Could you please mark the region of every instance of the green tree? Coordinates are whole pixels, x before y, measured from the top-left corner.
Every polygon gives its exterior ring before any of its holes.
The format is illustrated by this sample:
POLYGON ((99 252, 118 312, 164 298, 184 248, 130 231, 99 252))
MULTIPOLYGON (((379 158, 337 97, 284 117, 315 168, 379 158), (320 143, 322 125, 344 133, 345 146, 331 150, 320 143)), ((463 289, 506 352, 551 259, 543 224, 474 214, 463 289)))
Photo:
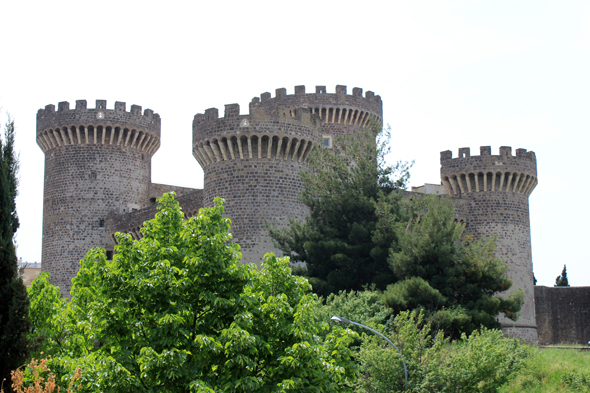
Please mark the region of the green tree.
POLYGON ((128 234, 118 234, 117 253, 110 262, 101 249, 92 249, 81 262, 80 271, 73 281, 71 300, 65 309, 57 302, 55 289, 50 289, 45 281, 32 291, 32 309, 42 315, 35 317, 36 332, 45 336, 45 347, 53 357, 52 366, 58 376, 71 375, 78 365, 82 370, 83 391, 196 392, 280 392, 288 390, 318 392, 342 391, 355 380, 355 368, 349 344, 356 335, 340 327, 329 332, 328 324, 314 325, 313 311, 318 301, 305 279, 292 275, 287 260, 267 255, 259 271, 254 266, 240 264, 239 246, 230 242, 230 221, 225 217, 221 200, 217 198, 214 207, 203 210, 186 221, 173 195, 161 197, 156 218, 144 224, 142 240, 133 240, 128 234), (50 304, 43 304, 42 293, 49 293, 50 304), (49 321, 56 321, 66 329, 53 325, 49 321), (59 315, 51 319, 46 315, 59 315))
POLYGON ((31 354, 34 359, 41 359, 43 354, 56 353, 60 346, 64 345, 64 341, 70 339, 67 330, 68 323, 62 319, 67 313, 63 310, 67 310, 68 304, 67 300, 61 297, 59 288, 49 283, 49 273, 43 271, 32 283, 29 293, 29 297, 31 301, 29 312, 29 316, 31 321, 31 329, 28 339, 33 345, 35 349, 31 354))
POLYGON ((404 200, 407 221, 396 221, 388 218, 389 201, 384 197, 377 206, 378 214, 387 222, 380 222, 376 236, 387 237, 380 232, 394 233, 395 242, 390 249, 389 263, 399 281, 389 286, 384 295, 385 302, 397 312, 421 308, 429 311, 436 322, 452 337, 458 338, 463 331, 469 333, 480 326, 499 328, 496 316, 501 312, 513 320, 517 319, 524 297, 522 290, 516 291, 506 298, 493 296, 509 289, 512 283, 505 274, 507 267, 503 261, 495 257, 495 240, 491 238, 474 241, 472 236, 464 236, 464 225, 454 221, 454 207, 449 199, 431 195, 404 200))
POLYGON ((306 269, 301 274, 308 276, 315 292, 324 296, 341 291, 360 290, 368 285, 374 285, 376 289, 385 290, 385 302, 396 312, 418 308, 428 310, 429 315, 454 338, 458 338, 461 332, 470 332, 481 325, 491 328, 499 327, 496 317, 500 312, 513 319, 517 318, 524 296, 522 291, 517 291, 506 300, 493 295, 509 289, 512 284, 505 275, 506 265, 494 256, 495 242, 493 238, 474 241, 472 237, 463 236, 464 226, 454 221, 454 206, 448 198, 432 196, 410 197, 401 192, 409 177, 407 164, 399 163, 395 167, 384 165, 388 132, 372 127, 361 133, 336 139, 333 152, 327 149, 316 149, 310 160, 310 171, 302 173, 304 188, 299 199, 310 208, 310 213, 303 223, 291 221, 288 228, 280 230, 270 228, 270 234, 280 249, 291 254, 293 260, 305 263, 306 269))
POLYGON ((409 177, 408 164, 400 162, 393 166, 385 164, 389 131, 378 126, 373 126, 352 136, 341 136, 335 140, 333 149, 314 149, 309 160, 309 171, 300 173, 304 186, 299 200, 308 207, 310 212, 303 223, 292 220, 289 227, 284 229, 269 228, 270 234, 279 248, 291 256, 292 261, 305 263, 307 270, 305 274, 309 278, 315 292, 324 296, 343 290, 362 290, 363 286, 372 283, 382 290, 395 279, 387 263, 387 250, 374 243, 373 236, 378 219, 375 210, 375 204, 381 194, 390 194, 395 190, 405 189, 409 177))
MULTIPOLYGON (((28 315, 29 302, 25 285, 18 273, 17 260, 13 239, 19 225, 16 209, 18 158, 14 150, 14 141, 15 133, 14 122, 9 118, 4 130, 4 139, 0 138, 0 385, 3 380, 10 381, 10 372, 23 364, 29 355, 29 345, 27 338, 30 326, 28 315)), ((11 389, 6 382, 4 388, 11 389)))
POLYGON ((565 263, 561 274, 562 275, 557 276, 556 280, 555 287, 570 287, 567 276, 566 266, 565 263))

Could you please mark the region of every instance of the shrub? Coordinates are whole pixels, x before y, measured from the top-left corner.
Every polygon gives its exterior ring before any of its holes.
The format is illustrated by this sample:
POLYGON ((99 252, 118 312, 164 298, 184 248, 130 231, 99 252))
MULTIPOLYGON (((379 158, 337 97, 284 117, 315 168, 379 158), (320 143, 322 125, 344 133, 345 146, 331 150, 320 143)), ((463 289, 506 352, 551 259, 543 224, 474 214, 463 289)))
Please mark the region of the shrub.
MULTIPOLYGON (((368 289, 363 291, 341 291, 337 294, 331 294, 316 307, 315 314, 316 324, 320 324, 329 322, 332 316, 341 316, 359 323, 374 327, 380 325, 384 325, 393 317, 393 311, 382 302, 382 294, 378 291, 372 289, 368 289)), ((360 333, 365 332, 360 328, 357 329, 351 326, 355 330, 360 333)))
MULTIPOLYGON (((409 312, 402 312, 395 318, 390 338, 399 349, 407 365, 409 383, 408 392, 494 392, 507 381, 512 374, 520 369, 530 352, 526 345, 522 345, 515 339, 504 338, 501 331, 484 329, 474 332, 469 336, 463 334, 460 340, 452 343, 440 332, 433 334, 429 323, 425 322, 424 313, 415 311, 409 312)), ((404 391, 404 377, 400 357, 389 345, 384 348, 381 340, 375 336, 363 335, 364 340, 358 355, 361 371, 356 392, 368 392, 375 393, 404 391)))

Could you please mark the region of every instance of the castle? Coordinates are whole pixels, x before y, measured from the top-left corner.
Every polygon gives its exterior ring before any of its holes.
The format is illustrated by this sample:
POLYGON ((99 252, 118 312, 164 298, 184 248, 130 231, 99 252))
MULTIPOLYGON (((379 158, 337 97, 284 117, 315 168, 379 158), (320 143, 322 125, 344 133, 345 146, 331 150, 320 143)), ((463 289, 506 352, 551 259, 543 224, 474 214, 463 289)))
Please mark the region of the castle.
MULTIPOLYGON (((303 186, 298 173, 307 167, 307 159, 311 150, 317 147, 331 148, 334 137, 359 132, 373 117, 382 122, 382 102, 379 95, 355 87, 349 95, 346 86, 336 86, 335 93, 328 93, 325 86, 317 86, 314 93, 306 93, 304 86, 297 86, 290 96, 284 88, 277 89, 274 98, 268 92, 252 99, 248 115, 241 114, 238 104, 226 105, 223 118, 214 107, 194 116, 192 147, 194 157, 204 169, 204 189, 194 189, 151 183, 151 158, 160 146, 160 115, 133 104, 128 112, 124 102, 116 102, 113 109, 107 109, 107 101, 97 100, 94 108, 88 108, 85 100, 78 100, 73 110, 67 102, 47 106, 37 112, 37 142, 45 154, 42 268, 51 274, 52 283, 60 286, 63 295, 68 295, 72 277, 78 272, 79 262, 90 248, 99 246, 106 250, 107 258, 112 258, 115 243, 114 232, 129 232, 135 238, 141 238, 140 229, 144 221, 153 218, 156 211, 155 200, 165 192, 174 190, 186 216, 192 216, 202 207, 211 206, 216 195, 225 198, 226 215, 232 219, 232 235, 241 248, 244 262, 259 262, 265 252, 276 251, 264 227, 265 220, 278 226, 286 225, 290 218, 302 220, 308 211, 296 198, 303 186)), ((537 184, 536 158, 534 153, 519 148, 513 156, 510 147, 502 147, 496 156, 489 147, 482 147, 479 155, 472 157, 468 148, 459 149, 459 156, 455 159, 450 151, 441 152, 441 184, 413 188, 412 192, 447 194, 456 206, 456 219, 466 222, 466 231, 478 237, 495 234, 497 238, 497 256, 507 261, 509 278, 514 282, 513 289, 522 288, 526 295, 520 319, 515 322, 501 317, 502 327, 507 334, 532 341, 537 340, 533 286, 528 197, 537 184)))

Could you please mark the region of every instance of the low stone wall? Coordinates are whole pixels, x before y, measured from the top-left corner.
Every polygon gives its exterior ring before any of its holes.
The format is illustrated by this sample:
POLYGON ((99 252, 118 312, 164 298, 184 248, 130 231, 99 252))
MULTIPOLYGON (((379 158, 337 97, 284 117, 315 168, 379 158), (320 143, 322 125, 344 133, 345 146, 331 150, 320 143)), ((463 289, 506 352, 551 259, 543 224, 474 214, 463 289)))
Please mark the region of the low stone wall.
POLYGON ((580 344, 587 344, 590 339, 590 287, 556 287, 534 286, 537 329, 539 337, 539 344, 557 344, 561 343, 580 344))
POLYGON ((186 194, 194 192, 199 190, 199 189, 183 187, 164 184, 155 183, 151 183, 149 189, 149 194, 150 202, 154 203, 153 199, 161 197, 165 193, 173 191, 177 194, 177 198, 186 194))
MULTIPOLYGON (((116 232, 131 232, 135 231, 139 235, 139 230, 145 221, 153 219, 157 211, 157 203, 154 203, 146 208, 135 211, 131 213, 119 215, 112 215, 107 218, 107 228, 109 233, 113 234, 116 232)), ((198 189, 175 198, 179 203, 183 211, 188 218, 195 214, 199 209, 203 207, 203 189, 198 189)))

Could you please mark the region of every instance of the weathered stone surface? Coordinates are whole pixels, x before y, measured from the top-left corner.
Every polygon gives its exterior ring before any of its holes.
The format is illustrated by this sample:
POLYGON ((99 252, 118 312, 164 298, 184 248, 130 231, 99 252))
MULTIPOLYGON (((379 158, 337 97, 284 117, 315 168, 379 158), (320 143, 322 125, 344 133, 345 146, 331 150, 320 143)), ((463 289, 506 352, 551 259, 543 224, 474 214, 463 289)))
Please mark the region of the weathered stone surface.
POLYGON ((204 169, 205 177, 203 204, 211 207, 214 197, 221 196, 226 200, 225 207, 227 216, 232 219, 232 232, 235 242, 240 244, 244 262, 259 263, 266 252, 282 253, 273 246, 264 226, 265 222, 281 227, 288 224, 289 219, 302 220, 308 212, 307 208, 298 201, 297 197, 303 186, 298 173, 307 168, 306 160, 312 148, 321 143, 323 138, 358 132, 369 123, 371 117, 381 122, 382 110, 381 98, 368 91, 364 98, 361 89, 355 88, 352 95, 346 95, 346 86, 336 86, 336 94, 328 94, 322 86, 316 94, 305 94, 304 86, 296 86, 294 95, 286 95, 286 89, 277 89, 274 99, 268 92, 253 99, 249 106, 249 115, 241 115, 239 104, 226 104, 223 117, 219 117, 219 109, 209 108, 202 114, 195 115, 193 123, 193 154, 204 169))
POLYGON ((534 286, 535 298, 536 318, 540 344, 558 344, 562 343, 587 345, 590 338, 590 287, 556 287, 534 286))
POLYGON ((518 321, 512 321, 501 315, 500 321, 506 334, 536 342, 535 296, 533 290, 532 259, 528 197, 537 183, 536 158, 534 152, 528 152, 524 149, 517 149, 517 156, 511 156, 511 147, 500 147, 500 155, 491 155, 491 149, 487 146, 482 146, 478 156, 471 156, 468 148, 459 148, 459 157, 453 159, 450 151, 441 152, 441 180, 456 207, 456 217, 466 222, 466 233, 471 234, 477 239, 496 235, 496 256, 506 261, 508 266, 507 275, 513 282, 513 286, 504 296, 520 288, 524 289, 525 299, 518 321))
POLYGON ((37 132, 38 142, 45 153, 44 209, 43 220, 42 269, 51 273, 51 282, 60 286, 62 295, 68 295, 72 279, 79 269, 79 262, 90 248, 98 246, 112 251, 114 245, 106 224, 107 216, 114 214, 127 214, 148 205, 151 170, 151 156, 159 146, 160 122, 159 116, 148 109, 143 116, 140 107, 132 106, 131 112, 125 112, 123 103, 117 103, 117 110, 106 110, 106 101, 97 101, 97 109, 88 110, 84 101, 78 101, 78 109, 70 110, 68 103, 61 103, 58 112, 53 111, 51 105, 38 112, 37 132), (97 112, 102 112, 103 116, 97 116, 97 112))

